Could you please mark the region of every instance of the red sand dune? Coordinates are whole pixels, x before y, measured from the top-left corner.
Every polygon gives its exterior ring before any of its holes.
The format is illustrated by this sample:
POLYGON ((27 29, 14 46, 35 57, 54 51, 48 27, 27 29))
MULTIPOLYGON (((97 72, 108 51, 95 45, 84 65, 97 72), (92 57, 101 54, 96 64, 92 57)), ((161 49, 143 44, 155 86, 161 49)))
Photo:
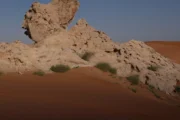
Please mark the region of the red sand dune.
POLYGON ((149 41, 151 42, 146 42, 146 44, 152 47, 158 52, 165 56, 166 57, 170 58, 171 59, 175 62, 180 64, 180 41, 171 41, 173 42, 167 41, 149 41))
POLYGON ((158 100, 152 99, 149 97, 134 93, 118 84, 114 84, 107 81, 108 80, 115 79, 106 74, 94 68, 77 68, 79 69, 74 69, 64 74, 48 74, 42 77, 36 76, 29 73, 24 75, 10 74, 12 75, 4 75, 0 77, 0 116, 1 120, 157 120, 179 120, 180 116, 180 107, 166 104, 158 100))

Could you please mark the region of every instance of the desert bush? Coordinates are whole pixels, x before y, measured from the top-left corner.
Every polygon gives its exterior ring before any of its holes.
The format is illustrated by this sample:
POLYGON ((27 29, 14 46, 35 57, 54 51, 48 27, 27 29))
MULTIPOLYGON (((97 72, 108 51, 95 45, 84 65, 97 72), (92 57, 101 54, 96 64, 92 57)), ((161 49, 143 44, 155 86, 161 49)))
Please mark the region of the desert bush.
POLYGON ((112 68, 108 63, 99 63, 95 65, 95 67, 105 72, 109 72, 113 74, 116 74, 117 73, 117 69, 116 68, 112 68))
POLYGON ((148 90, 153 93, 153 95, 157 98, 161 99, 161 98, 154 90, 154 86, 150 85, 148 85, 148 90))
POLYGON ((161 99, 160 95, 159 95, 155 92, 153 93, 156 98, 161 99))
POLYGON ((176 86, 175 89, 176 92, 180 93, 180 86, 176 86))
POLYGON ((76 69, 80 67, 78 66, 77 66, 72 69, 76 69))
POLYGON ((161 99, 160 95, 158 95, 154 90, 150 91, 153 93, 156 98, 161 99))
POLYGON ((40 70, 35 72, 32 74, 39 76, 44 76, 45 74, 46 73, 40 70))
POLYGON ((154 89, 154 86, 150 85, 148 85, 149 89, 154 89))
POLYGON ((83 60, 88 61, 89 61, 89 59, 95 54, 91 52, 85 52, 81 57, 83 60))
POLYGON ((110 67, 109 72, 113 74, 117 74, 117 69, 115 68, 111 68, 110 67))
POLYGON ((138 91, 134 88, 130 88, 132 92, 136 93, 138 91))
POLYGON ((70 67, 66 65, 59 64, 59 65, 52 66, 50 69, 51 71, 61 73, 68 72, 66 71, 70 70, 70 67))
POLYGON ((147 68, 148 69, 152 71, 157 71, 158 70, 158 66, 154 66, 152 65, 147 68))
POLYGON ((127 80, 133 85, 138 85, 140 80, 139 79, 139 75, 134 75, 127 77, 127 80))

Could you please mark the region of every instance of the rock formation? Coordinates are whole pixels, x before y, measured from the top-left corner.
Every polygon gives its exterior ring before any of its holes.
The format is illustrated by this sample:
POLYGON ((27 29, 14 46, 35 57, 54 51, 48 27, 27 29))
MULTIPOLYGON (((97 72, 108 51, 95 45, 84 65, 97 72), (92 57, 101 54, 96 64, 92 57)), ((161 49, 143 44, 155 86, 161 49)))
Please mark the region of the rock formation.
POLYGON ((117 74, 120 76, 126 77, 133 74, 139 74, 142 83, 152 85, 157 88, 169 94, 174 90, 174 87, 179 80, 180 82, 180 65, 175 63, 156 52, 154 49, 148 46, 144 42, 132 40, 126 43, 118 44, 114 42, 103 32, 95 29, 88 24, 85 19, 80 19, 77 24, 67 31, 66 28, 73 18, 74 18, 75 14, 79 7, 79 2, 76 0, 53 0, 48 4, 41 4, 37 2, 33 3, 29 11, 26 13, 23 24, 23 28, 26 29, 26 33, 35 43, 34 45, 30 46, 24 44, 18 41, 11 43, 0 43, 0 71, 5 72, 21 72, 39 70, 39 69, 44 71, 49 72, 49 69, 52 65, 61 64, 59 63, 68 65, 72 68, 78 66, 93 66, 99 62, 106 62, 110 63, 113 67, 117 68, 118 72, 117 74), (84 60, 79 56, 86 52, 93 52, 94 54, 88 62, 84 60), (153 71, 148 69, 149 66, 158 66, 158 71, 153 71))
POLYGON ((33 3, 31 7, 25 15, 25 18, 23 23, 22 28, 26 29, 25 34, 29 36, 29 38, 30 38, 36 42, 40 41, 53 34, 59 33, 61 31, 66 30, 66 29, 68 25, 73 19, 77 10, 78 10, 79 6, 79 2, 76 0, 52 0, 52 2, 46 5, 47 4, 41 4, 37 2, 33 3))

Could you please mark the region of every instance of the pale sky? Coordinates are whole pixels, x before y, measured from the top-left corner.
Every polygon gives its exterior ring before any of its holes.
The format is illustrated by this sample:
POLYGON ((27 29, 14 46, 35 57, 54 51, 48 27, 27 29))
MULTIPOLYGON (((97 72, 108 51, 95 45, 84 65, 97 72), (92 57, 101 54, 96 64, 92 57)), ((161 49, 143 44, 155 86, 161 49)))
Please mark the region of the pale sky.
MULTIPOLYGON (((180 0, 79 0, 81 4, 80 8, 71 26, 80 18, 85 18, 90 25, 98 29, 103 31, 109 35, 114 41, 127 41, 133 39, 145 41, 154 40, 180 40, 180 0)), ((34 0, 2 0, 0 6, 0 16, 1 14, 0 23, 0 42, 4 41, 9 42, 16 40, 20 40, 26 43, 31 43, 31 41, 24 35, 24 31, 21 27, 25 12, 29 9, 34 0)), ((35 0, 40 2, 45 3, 49 2, 51 0, 35 0)))

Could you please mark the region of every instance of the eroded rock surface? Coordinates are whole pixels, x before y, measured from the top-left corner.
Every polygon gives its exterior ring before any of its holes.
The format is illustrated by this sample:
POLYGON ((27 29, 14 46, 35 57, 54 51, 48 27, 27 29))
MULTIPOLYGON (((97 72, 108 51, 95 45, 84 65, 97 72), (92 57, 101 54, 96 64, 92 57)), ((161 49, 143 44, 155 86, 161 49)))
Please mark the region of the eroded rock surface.
POLYGON ((22 27, 23 28, 27 31, 24 33, 30 37, 30 38, 36 42, 38 42, 46 38, 47 37, 60 32, 66 29, 68 25, 73 19, 77 10, 78 10, 79 6, 79 2, 76 0, 51 0, 53 1, 48 4, 41 4, 38 2, 33 3, 32 5, 25 15, 24 20, 22 27))
POLYGON ((103 32, 96 29, 89 25, 85 19, 80 19, 75 26, 73 26, 68 32, 66 29, 67 26, 73 18, 79 6, 79 2, 76 0, 52 0, 52 2, 47 5, 38 3, 34 3, 26 14, 25 19, 23 26, 27 30, 28 34, 36 43, 30 46, 24 44, 18 41, 11 43, 0 43, 0 71, 5 72, 21 72, 39 70, 39 69, 44 71, 49 72, 52 65, 61 64, 69 65, 70 67, 83 66, 93 66, 99 62, 106 62, 110 64, 117 69, 117 74, 120 76, 126 77, 134 74, 138 74, 142 83, 152 85, 156 88, 164 91, 169 94, 172 93, 177 82, 180 81, 180 65, 172 62, 171 60, 163 56, 158 53, 152 48, 148 46, 143 42, 134 40, 122 44, 118 44, 112 41, 110 37, 103 32), (86 52, 93 52, 94 54, 89 61, 82 60, 80 56, 86 52), (148 67, 150 66, 156 66, 159 68, 155 71, 149 70, 148 67))

